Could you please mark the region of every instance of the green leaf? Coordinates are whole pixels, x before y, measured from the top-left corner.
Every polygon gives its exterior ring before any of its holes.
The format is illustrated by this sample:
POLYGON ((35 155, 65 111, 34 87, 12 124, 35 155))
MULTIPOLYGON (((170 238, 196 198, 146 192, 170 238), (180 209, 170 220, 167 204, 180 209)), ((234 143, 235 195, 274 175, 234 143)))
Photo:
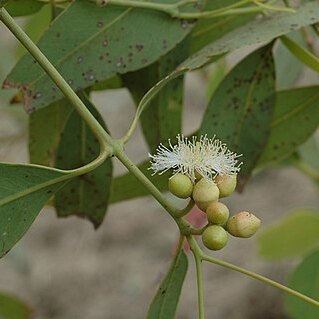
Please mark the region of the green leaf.
POLYGON ((29 124, 29 151, 31 163, 44 165, 47 166, 54 166, 55 162, 56 153, 64 127, 71 114, 74 109, 70 106, 70 102, 66 99, 62 99, 61 101, 55 102, 46 108, 38 110, 30 115, 29 124))
MULTIPOLYGON (((290 52, 279 40, 274 49, 274 55, 276 70, 276 82, 277 90, 281 90, 290 88, 294 87, 298 79, 301 75, 304 68, 304 65, 293 55, 290 52)), ((301 45, 305 45, 305 40, 303 36, 301 30, 289 33, 289 37, 290 37, 296 41, 301 45)))
MULTIPOLYGON (((150 103, 141 116, 141 122, 144 136, 149 146, 151 152, 154 152, 160 143, 166 143, 169 138, 173 138, 181 132, 183 103, 183 96, 184 78, 180 77, 171 81, 159 91, 155 98, 152 99, 150 103)), ((124 83, 129 89, 137 105, 149 89, 150 89, 158 82, 176 68, 188 55, 189 39, 187 38, 182 42, 176 48, 150 66, 141 70, 123 75, 124 83)))
POLYGON ((8 4, 7 4, 5 8, 12 16, 24 16, 33 14, 39 11, 45 4, 44 2, 41 2, 33 0, 10 0, 8 4))
MULTIPOLYGON (((191 33, 191 52, 194 53, 198 51, 210 43, 220 38, 226 34, 243 25, 252 19, 256 14, 244 14, 242 15, 229 15, 222 17, 218 17, 210 19, 200 19, 194 28, 191 33)), ((217 0, 213 1, 208 1, 207 5, 205 6, 205 10, 215 10, 238 2, 238 0, 217 0)))
POLYGON ((319 59, 314 55, 296 42, 286 36, 282 36, 280 39, 289 51, 296 57, 306 65, 310 68, 316 72, 319 72, 319 59))
POLYGON ((270 163, 284 159, 290 155, 314 133, 319 124, 319 86, 309 87, 282 91, 277 93, 275 110, 271 125, 270 135, 264 151, 257 165, 263 166, 270 163))
POLYGON ((173 261, 169 270, 166 276, 162 282, 151 304, 148 314, 147 319, 174 319, 178 303, 182 288, 183 283, 187 272, 188 264, 188 260, 186 255, 182 248, 180 249, 173 261))
POLYGON ((294 213, 282 219, 275 224, 267 228, 259 235, 258 242, 259 254, 268 259, 274 260, 278 260, 289 257, 292 257, 305 254, 315 247, 319 245, 319 212, 308 209, 304 209, 293 212, 294 213))
POLYGON ((62 186, 67 182, 65 181, 71 177, 67 174, 57 170, 28 165, 8 164, 1 163, 0 166, 0 256, 1 257, 7 253, 24 234, 32 224, 42 208, 51 196, 62 186))
MULTIPOLYGON (((55 195, 55 205, 59 217, 66 217, 72 215, 76 215, 90 220, 96 228, 102 223, 107 209, 110 192, 112 176, 112 162, 108 158, 104 163, 94 170, 84 175, 75 178, 55 195)), ((81 117, 79 113, 74 109, 70 115, 62 131, 59 145, 56 156, 56 166, 65 169, 74 169, 83 166, 98 157, 100 150, 99 142, 81 117)), ((106 128, 103 119, 84 94, 80 94, 81 98, 89 110, 102 126, 106 128)))
POLYGON ((267 140, 274 105, 275 89, 274 64, 272 56, 272 43, 252 53, 239 63, 225 78, 215 92, 210 101, 204 115, 200 130, 200 134, 206 134, 210 137, 215 136, 228 145, 229 149, 239 154, 243 154, 242 158, 243 164, 239 175, 243 184, 249 176, 262 152, 267 140))
MULTIPOLYGON (((45 30, 48 28, 51 21, 51 16, 52 14, 50 5, 45 5, 35 14, 28 18, 28 19, 24 27, 24 30, 32 40, 33 42, 37 43, 40 38, 45 30)), ((26 51, 25 47, 18 43, 17 52, 17 58, 21 58, 27 51, 26 51)))
MULTIPOLYGON (((319 251, 315 251, 310 255, 305 258, 301 263, 294 271, 291 276, 288 282, 289 287, 298 291, 316 300, 319 300, 319 251)), ((294 319, 315 319, 319 318, 319 308, 313 305, 311 305, 303 301, 296 297, 289 295, 285 295, 284 303, 287 313, 294 319)))
POLYGON ((20 300, 13 296, 1 293, 0 294, 0 318, 3 319, 31 319, 33 311, 32 312, 31 308, 20 300))
MULTIPOLYGON (((150 195, 149 191, 141 184, 137 180, 135 176, 130 173, 126 173, 113 179, 111 192, 110 203, 116 203, 122 201, 150 195)), ((152 176, 152 172, 148 169, 150 166, 149 160, 148 160, 137 166, 143 173, 148 178, 153 182, 160 191, 166 191, 168 188, 168 184, 169 172, 161 175, 156 175, 152 176)))
MULTIPOLYGON (((89 87, 101 81, 111 78, 117 74, 122 74, 142 68, 154 62, 160 57, 168 52, 190 32, 191 24, 175 19, 154 10, 146 10, 113 6, 99 7, 94 3, 83 0, 79 0, 74 2, 54 21, 50 28, 43 36, 38 44, 41 49, 76 91, 89 87)), ((5 87, 18 87, 25 93, 25 104, 28 111, 43 107, 61 98, 62 94, 56 87, 43 70, 35 63, 29 54, 18 63, 5 82, 5 87)))
POLYGON ((279 12, 268 17, 251 22, 242 27, 235 30, 229 33, 225 36, 213 42, 186 60, 174 71, 151 88, 143 98, 140 103, 135 118, 139 118, 146 106, 164 86, 172 80, 185 73, 199 68, 218 59, 227 53, 243 47, 260 43, 264 43, 282 35, 298 29, 304 26, 315 23, 319 21, 319 3, 311 2, 301 6, 296 13, 279 12))
POLYGON ((309 2, 299 8, 296 13, 279 12, 263 18, 251 22, 229 33, 208 45, 181 64, 178 70, 184 70, 184 72, 199 68, 210 62, 217 57, 224 54, 246 46, 268 42, 273 39, 305 26, 319 22, 319 3, 315 2, 309 2))

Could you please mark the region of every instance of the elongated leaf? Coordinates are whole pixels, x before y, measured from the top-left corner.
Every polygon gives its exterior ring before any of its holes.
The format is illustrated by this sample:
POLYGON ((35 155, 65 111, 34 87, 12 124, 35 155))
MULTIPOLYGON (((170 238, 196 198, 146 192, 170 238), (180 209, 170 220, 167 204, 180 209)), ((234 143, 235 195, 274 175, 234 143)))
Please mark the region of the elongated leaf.
MULTIPOLYGON (((152 10, 144 10, 114 6, 99 7, 93 3, 85 0, 77 0, 64 11, 54 22, 39 42, 39 46, 49 59, 57 68, 75 90, 86 88, 100 81, 108 79, 117 74, 122 74, 142 68, 152 63, 170 50, 188 34, 191 28, 191 24, 171 18, 163 13, 152 10)), ((20 61, 8 77, 5 83, 5 87, 18 87, 24 92, 26 108, 28 111, 46 106, 61 97, 61 93, 45 73, 36 65, 31 57, 27 56, 20 61)))
POLYGON ((6 164, 2 163, 0 166, 0 251, 0 257, 6 254, 24 234, 32 224, 42 208, 50 197, 62 186, 65 184, 69 176, 58 171, 51 169, 26 165, 6 164))
MULTIPOLYGON (((97 227, 101 224, 106 213, 110 193, 112 174, 112 161, 108 159, 96 169, 84 175, 78 177, 73 180, 56 194, 55 199, 55 205, 59 217, 64 217, 72 215, 76 215, 88 219, 97 227)), ((56 156, 56 166, 65 169, 72 169, 80 167, 94 160, 99 154, 99 142, 76 110, 73 110, 68 119, 61 134, 60 142, 56 156)), ((101 125, 105 127, 104 121, 98 112, 86 97, 82 93, 81 98, 89 110, 95 117, 101 125)))
POLYGON ((188 259, 182 248, 178 253, 174 259, 169 271, 159 287, 159 289, 152 302, 148 314, 148 319, 174 319, 183 283, 187 272, 188 264, 188 259))
POLYGON ((254 44, 269 42, 273 39, 310 24, 313 24, 319 21, 319 3, 315 2, 309 2, 299 8, 296 13, 290 13, 284 12, 276 13, 271 15, 249 23, 231 32, 214 42, 208 45, 181 64, 179 68, 185 71, 197 69, 205 65, 218 56, 237 49, 254 44))
MULTIPOLYGON (((194 53, 201 49, 210 43, 212 43, 226 34, 243 25, 249 21, 252 20, 255 14, 245 14, 241 15, 232 15, 221 17, 217 17, 210 19, 200 19, 194 28, 191 33, 191 52, 194 53)), ((205 8, 205 10, 215 10, 238 2, 238 0, 215 0, 213 1, 207 1, 205 8)))
POLYGON ((315 23, 319 21, 319 3, 310 2, 300 7, 296 13, 281 12, 265 18, 249 23, 242 27, 237 29, 207 46, 186 60, 174 71, 168 76, 163 79, 150 89, 140 102, 136 117, 139 118, 141 114, 148 104, 164 86, 172 80, 180 76, 186 72, 194 70, 214 61, 225 55, 227 53, 243 47, 255 44, 267 42, 277 37, 295 30, 307 25, 315 23))
POLYGON ((277 260, 288 257, 298 256, 306 253, 310 250, 319 245, 319 212, 313 210, 305 209, 303 210, 299 210, 278 222, 274 225, 269 227, 260 234, 258 239, 259 251, 260 254, 268 259, 277 260))
MULTIPOLYGON (((126 200, 132 199, 149 195, 149 191, 141 184, 137 181, 135 177, 131 173, 127 173, 115 178, 112 182, 112 188, 111 192, 110 203, 116 203, 121 201, 126 200)), ((148 160, 137 166, 156 186, 160 191, 164 191, 168 189, 168 182, 169 174, 157 175, 152 176, 152 172, 147 169, 151 166, 149 160, 148 160)))
POLYGON ((317 72, 319 72, 319 59, 314 55, 310 52, 288 37, 287 36, 283 36, 282 35, 281 40, 289 51, 294 55, 301 61, 306 65, 312 69, 317 72))
POLYGON ((32 312, 31 308, 20 300, 13 296, 1 293, 0 294, 0 318, 3 319, 31 319, 33 310, 32 312))
POLYGON ((221 83, 212 97, 208 105, 201 125, 200 134, 206 134, 211 137, 215 135, 224 142, 231 150, 243 155, 242 158, 243 163, 240 174, 242 181, 248 178, 257 161, 261 154, 266 143, 274 105, 275 89, 274 64, 272 56, 272 45, 268 45, 252 53, 237 65, 226 77, 221 83))
POLYGON ((313 133, 319 125, 319 86, 311 87, 282 91, 277 93, 275 110, 271 125, 271 130, 267 145, 258 164, 261 166, 265 165, 271 162, 278 161, 292 154, 296 148, 306 141, 313 133))
POLYGON ((62 99, 61 101, 55 102, 47 108, 38 110, 30 115, 29 124, 29 151, 31 163, 44 165, 47 166, 54 166, 57 148, 60 141, 62 131, 73 110, 68 100, 62 99))
MULTIPOLYGON (((316 300, 319 300, 319 251, 315 251, 304 259, 300 264, 294 271, 291 276, 288 282, 288 286, 316 300)), ((285 295, 285 307, 289 315, 294 319, 315 319, 319 318, 319 307, 317 306, 311 305, 295 297, 290 295, 285 295)))
MULTIPOLYGON (((159 144, 167 142, 168 138, 173 138, 181 132, 182 118, 183 96, 184 78, 180 77, 173 80, 161 89, 154 99, 151 100, 150 104, 141 117, 141 122, 144 136, 149 146, 151 152, 154 152, 159 144)), ((189 43, 189 39, 187 38, 182 42, 176 48, 150 66, 138 71, 124 75, 123 77, 125 84, 129 89, 137 105, 147 91, 153 87, 158 82, 176 68, 188 55, 189 43)))
POLYGON ((6 10, 13 16, 24 16, 36 13, 38 11, 42 8, 44 4, 46 3, 33 0, 10 0, 6 6, 6 10))

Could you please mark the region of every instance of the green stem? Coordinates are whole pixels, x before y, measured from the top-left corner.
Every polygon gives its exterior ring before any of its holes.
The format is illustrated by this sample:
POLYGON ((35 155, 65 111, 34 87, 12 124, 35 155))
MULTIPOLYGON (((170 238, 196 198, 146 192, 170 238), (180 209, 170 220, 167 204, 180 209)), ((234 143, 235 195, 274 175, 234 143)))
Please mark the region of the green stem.
POLYGON ((319 307, 319 301, 314 300, 314 299, 296 291, 283 285, 272 280, 268 278, 245 269, 232 264, 204 254, 203 253, 195 239, 192 236, 187 237, 190 247, 194 254, 199 255, 201 259, 209 262, 241 273, 272 286, 294 296, 298 298, 315 306, 319 307))
POLYGON ((283 285, 263 276, 242 268, 229 263, 209 256, 203 255, 202 258, 204 260, 218 265, 241 273, 272 286, 285 292, 299 298, 304 301, 315 306, 319 307, 319 301, 317 301, 309 297, 290 288, 283 285))
MULTIPOLYGON (((175 18, 184 19, 199 19, 216 17, 220 16, 229 15, 244 14, 254 12, 262 12, 265 10, 257 6, 253 6, 245 8, 238 8, 246 5, 244 4, 252 3, 252 0, 242 0, 235 3, 231 5, 218 9, 209 11, 197 12, 181 12, 179 7, 192 3, 197 3, 197 0, 181 1, 171 4, 160 3, 143 1, 133 0, 108 0, 106 4, 111 5, 130 7, 140 8, 151 9, 163 12, 175 18)), ((95 0, 91 0, 89 1, 95 2, 95 0)))
POLYGON ((202 262, 202 252, 199 247, 195 240, 192 236, 188 236, 187 238, 195 260, 196 271, 197 283, 198 303, 198 305, 199 319, 204 319, 205 315, 204 314, 204 302, 203 283, 202 262))

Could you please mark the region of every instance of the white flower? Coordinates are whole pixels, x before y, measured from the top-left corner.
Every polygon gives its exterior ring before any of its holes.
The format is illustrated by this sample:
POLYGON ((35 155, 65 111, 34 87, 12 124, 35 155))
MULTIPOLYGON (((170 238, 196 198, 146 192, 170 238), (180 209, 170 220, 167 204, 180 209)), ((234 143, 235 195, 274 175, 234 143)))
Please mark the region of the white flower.
POLYGON ((150 168, 154 171, 153 175, 157 173, 161 174, 172 168, 174 173, 174 174, 181 173, 187 175, 194 184, 195 182, 197 172, 206 179, 214 182, 214 178, 218 175, 233 175, 239 172, 241 163, 238 162, 238 157, 242 156, 229 150, 224 143, 214 137, 210 139, 205 135, 200 137, 198 142, 196 136, 194 136, 190 139, 181 135, 177 135, 177 145, 172 145, 170 140, 168 139, 169 147, 160 144, 155 155, 148 154, 152 159, 150 168))

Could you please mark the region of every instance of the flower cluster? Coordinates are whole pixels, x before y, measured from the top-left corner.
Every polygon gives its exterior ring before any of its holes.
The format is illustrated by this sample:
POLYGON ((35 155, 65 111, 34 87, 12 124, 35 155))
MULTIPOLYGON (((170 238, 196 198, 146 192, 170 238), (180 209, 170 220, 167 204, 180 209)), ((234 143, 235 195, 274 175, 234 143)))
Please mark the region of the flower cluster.
POLYGON ((196 179, 196 173, 208 180, 214 182, 215 177, 218 175, 233 175, 239 172, 241 164, 238 160, 239 155, 229 150, 224 143, 214 137, 210 139, 205 135, 200 137, 199 141, 195 135, 190 139, 181 135, 177 135, 177 145, 172 145, 169 139, 169 147, 160 144, 155 155, 148 154, 152 159, 150 169, 154 170, 154 174, 158 173, 161 174, 170 169, 173 169, 174 174, 180 173, 188 176, 194 185, 196 179))

